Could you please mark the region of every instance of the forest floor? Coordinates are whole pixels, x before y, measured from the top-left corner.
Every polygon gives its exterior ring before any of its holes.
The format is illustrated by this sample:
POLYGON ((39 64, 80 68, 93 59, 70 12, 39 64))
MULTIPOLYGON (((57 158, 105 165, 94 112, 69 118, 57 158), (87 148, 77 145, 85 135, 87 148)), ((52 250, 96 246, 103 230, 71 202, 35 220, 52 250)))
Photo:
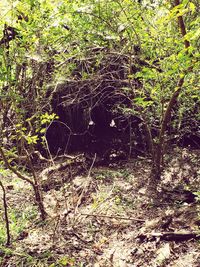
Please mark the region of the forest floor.
MULTIPOLYGON (((12 237, 12 245, 8 247, 0 246, 0 267, 26 266, 63 267, 71 266, 106 267, 156 267, 160 266, 177 267, 200 267, 200 260, 199 227, 200 223, 198 193, 200 198, 200 172, 198 168, 200 164, 200 151, 192 151, 185 149, 178 149, 166 157, 166 168, 159 186, 159 197, 153 199, 147 195, 147 182, 150 174, 151 162, 147 158, 132 159, 127 162, 116 162, 107 167, 91 165, 83 167, 84 163, 68 164, 67 167, 53 168, 48 172, 37 170, 43 181, 44 201, 48 216, 46 222, 41 222, 36 205, 34 205, 33 196, 31 188, 21 180, 7 173, 4 178, 4 183, 6 187, 9 211, 9 215, 12 237), (196 199, 192 193, 196 192, 196 199)), ((0 203, 0 243, 5 242, 5 231, 3 217, 3 207, 0 203)), ((48 165, 44 165, 43 169, 47 169, 48 165)))

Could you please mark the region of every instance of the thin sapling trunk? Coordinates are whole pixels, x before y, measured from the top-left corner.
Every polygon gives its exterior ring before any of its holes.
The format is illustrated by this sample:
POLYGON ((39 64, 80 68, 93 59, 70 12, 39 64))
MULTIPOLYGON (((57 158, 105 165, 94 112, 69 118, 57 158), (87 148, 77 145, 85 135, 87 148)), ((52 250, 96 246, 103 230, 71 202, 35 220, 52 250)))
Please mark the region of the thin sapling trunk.
POLYGON ((6 242, 6 246, 9 246, 11 243, 10 226, 9 223, 8 211, 7 207, 8 207, 7 205, 6 192, 5 188, 2 182, 0 180, 0 187, 2 188, 3 194, 3 201, 4 213, 5 217, 6 231, 7 238, 6 242))

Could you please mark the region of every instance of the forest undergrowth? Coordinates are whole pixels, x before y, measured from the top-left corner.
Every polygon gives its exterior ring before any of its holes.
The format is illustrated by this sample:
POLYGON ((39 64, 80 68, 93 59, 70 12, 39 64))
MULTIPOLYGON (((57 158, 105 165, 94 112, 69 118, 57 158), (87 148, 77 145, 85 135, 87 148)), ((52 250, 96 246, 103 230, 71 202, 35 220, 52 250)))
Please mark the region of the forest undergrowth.
MULTIPOLYGON (((199 167, 199 151, 191 151, 187 149, 179 149, 168 154, 165 171, 158 189, 160 195, 154 200, 146 196, 148 176, 151 170, 151 161, 145 158, 132 159, 132 160, 113 163, 109 166, 94 166, 89 170, 83 161, 78 163, 79 169, 82 164, 82 171, 77 172, 78 167, 72 165, 62 169, 49 172, 43 181, 44 203, 48 216, 46 222, 41 222, 36 206, 32 205, 33 197, 31 189, 29 185, 11 174, 5 174, 5 186, 7 193, 8 209, 12 241, 12 245, 8 247, 3 246, 6 238, 3 217, 3 208, 1 204, 0 240, 1 244, 0 251, 1 267, 12 266, 49 266, 53 267, 72 266, 76 267, 81 266, 117 266, 145 266, 191 266, 196 267, 200 265, 199 248, 199 229, 200 221, 199 216, 198 189, 200 178, 199 167)), ((39 169, 38 176, 43 171, 39 169)))
POLYGON ((199 73, 200 65, 200 20, 199 16, 200 4, 197 0, 146 1, 128 0, 75 1, 59 0, 22 0, 10 1, 0 0, 0 188, 0 267, 84 267, 177 267, 200 267, 199 246, 200 156, 200 129, 199 125, 200 89, 199 73))

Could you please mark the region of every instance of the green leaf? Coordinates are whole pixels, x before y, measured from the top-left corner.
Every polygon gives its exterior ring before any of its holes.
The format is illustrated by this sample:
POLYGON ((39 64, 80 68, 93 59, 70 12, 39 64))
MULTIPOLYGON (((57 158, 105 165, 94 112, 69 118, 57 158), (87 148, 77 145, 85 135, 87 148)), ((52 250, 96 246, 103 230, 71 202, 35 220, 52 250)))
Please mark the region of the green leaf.
POLYGON ((194 13, 196 9, 196 5, 195 7, 194 3, 190 2, 189 5, 190 10, 191 8, 192 13, 194 13))

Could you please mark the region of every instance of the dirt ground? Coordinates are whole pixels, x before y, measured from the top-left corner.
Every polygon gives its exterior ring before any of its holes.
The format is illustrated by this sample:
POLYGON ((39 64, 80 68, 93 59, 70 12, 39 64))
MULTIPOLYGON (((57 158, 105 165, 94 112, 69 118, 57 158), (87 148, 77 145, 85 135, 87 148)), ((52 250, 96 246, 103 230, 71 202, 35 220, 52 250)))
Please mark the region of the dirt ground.
MULTIPOLYGON (((12 238, 12 246, 8 248, 0 246, 0 267, 31 266, 39 266, 60 267, 64 266, 113 267, 156 267, 160 266, 177 267, 200 267, 199 227, 200 223, 198 193, 200 197, 200 173, 199 168, 200 164, 200 151, 190 151, 186 149, 178 149, 166 157, 166 167, 158 187, 158 196, 155 200, 147 194, 147 187, 151 166, 151 161, 145 158, 132 159, 128 161, 115 162, 107 166, 84 165, 83 161, 58 169, 54 168, 45 174, 38 170, 38 174, 42 181, 45 207, 48 214, 47 222, 41 222, 33 198, 31 187, 7 172, 3 179, 6 186, 10 218, 12 238)), ((1 202, 0 207, 0 225, 3 225, 3 207, 1 202)), ((1 236, 5 229, 1 226, 1 236)), ((48 165, 42 168, 47 169, 48 165)), ((4 239, 0 237, 0 241, 4 239)))

